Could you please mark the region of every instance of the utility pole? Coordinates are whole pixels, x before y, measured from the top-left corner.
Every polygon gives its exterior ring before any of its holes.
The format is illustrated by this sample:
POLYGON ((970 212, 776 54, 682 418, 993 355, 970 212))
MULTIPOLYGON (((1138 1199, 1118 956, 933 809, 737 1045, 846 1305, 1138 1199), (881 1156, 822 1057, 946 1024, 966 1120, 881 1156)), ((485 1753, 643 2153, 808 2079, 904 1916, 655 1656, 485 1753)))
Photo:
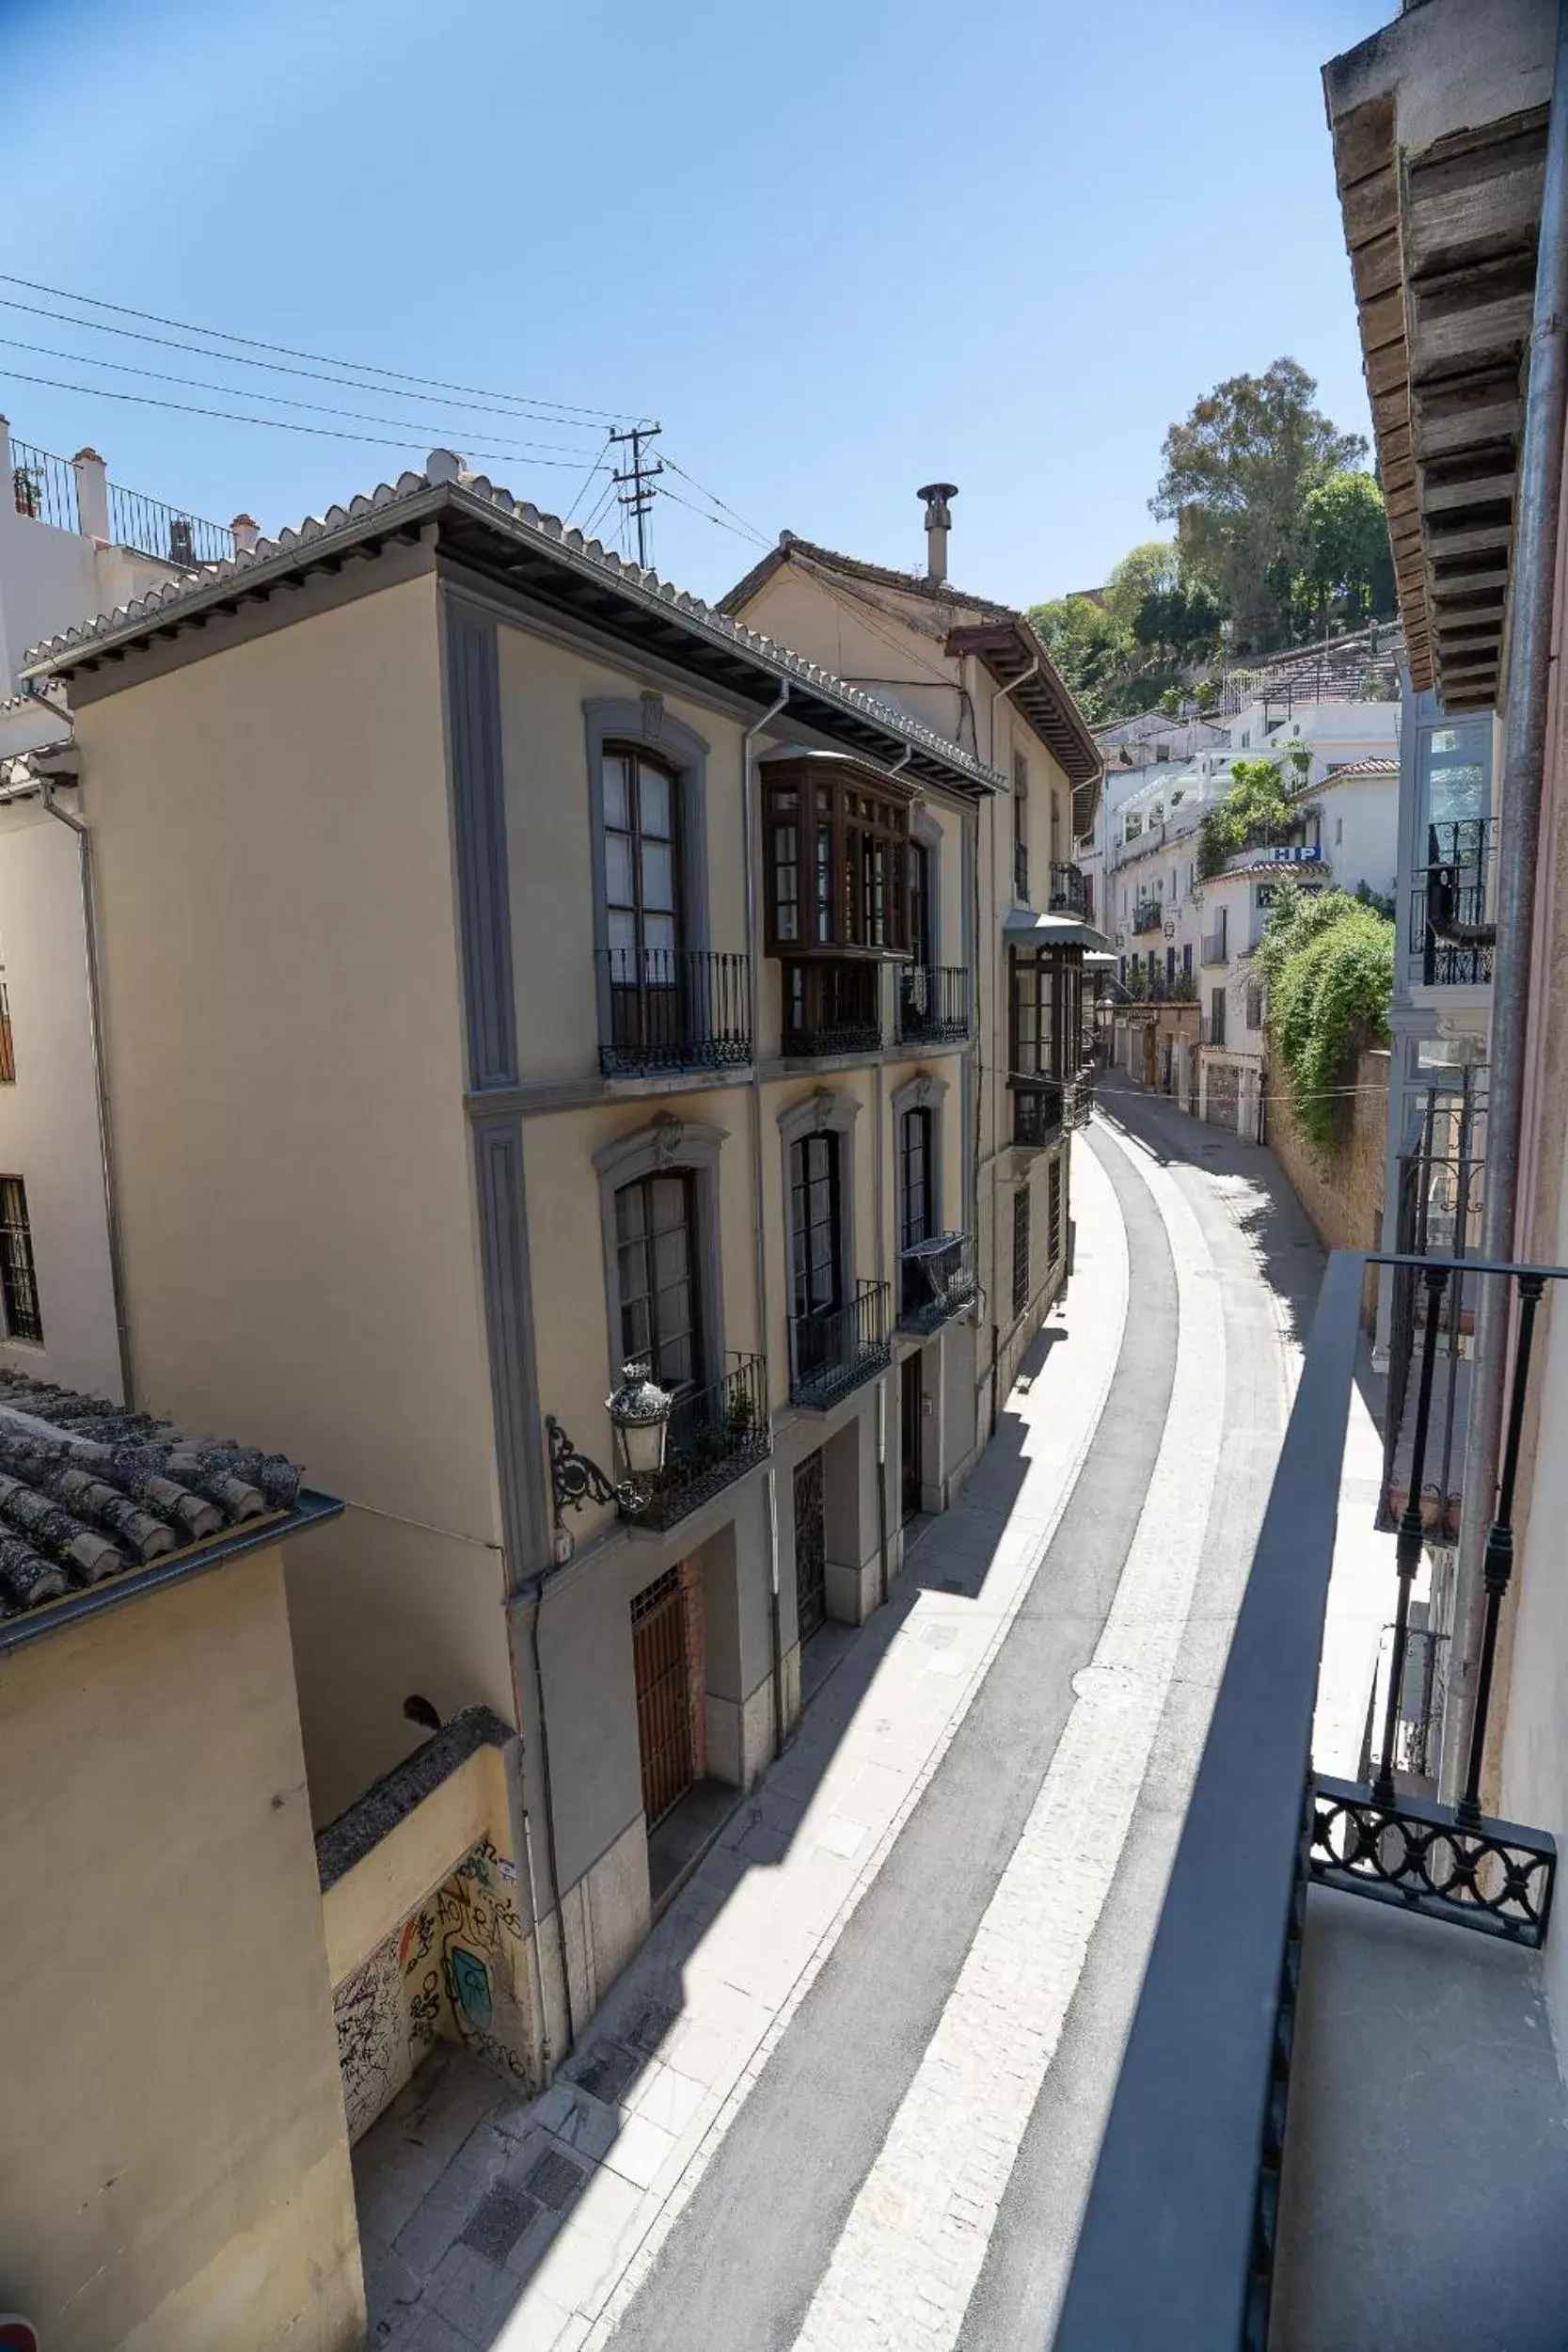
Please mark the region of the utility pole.
POLYGON ((614 483, 623 486, 618 493, 619 504, 636 516, 639 565, 646 569, 648 561, 646 518, 656 494, 651 485, 664 469, 660 461, 647 466, 643 461, 643 444, 655 438, 662 430, 658 421, 610 434, 610 442, 631 444, 631 463, 626 470, 614 473, 614 483))

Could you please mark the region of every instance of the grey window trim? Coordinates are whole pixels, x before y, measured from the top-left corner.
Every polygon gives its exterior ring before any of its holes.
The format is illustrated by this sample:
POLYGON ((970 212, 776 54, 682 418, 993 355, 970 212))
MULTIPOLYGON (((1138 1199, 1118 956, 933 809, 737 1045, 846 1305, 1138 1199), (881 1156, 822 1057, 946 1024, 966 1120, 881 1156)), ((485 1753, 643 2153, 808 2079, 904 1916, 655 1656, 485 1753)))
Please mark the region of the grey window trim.
POLYGON ((637 697, 594 697, 584 701, 593 880, 593 929, 597 1011, 601 1040, 610 1036, 610 983, 605 951, 609 944, 604 803, 604 761, 607 745, 625 745, 643 752, 670 771, 674 779, 678 809, 678 883, 683 946, 701 950, 709 945, 707 836, 705 815, 707 740, 668 710, 661 693, 647 691, 637 697))
POLYGON ((621 1364, 621 1307, 615 1196, 624 1185, 652 1174, 689 1172, 695 1178, 698 1271, 705 1379, 711 1382, 722 1377, 726 1363, 721 1248, 720 1156, 729 1131, 709 1122, 684 1120, 663 1111, 648 1124, 600 1148, 593 1156, 600 1189, 609 1369, 613 1385, 619 1378, 621 1364))
POLYGON ((939 1233, 946 1231, 943 1166, 945 1102, 949 1082, 932 1072, 922 1069, 891 1091, 889 1099, 893 1116, 893 1152, 895 1174, 894 1234, 901 1237, 905 1230, 902 1134, 904 1114, 914 1109, 927 1109, 932 1113, 927 1186, 930 1197, 932 1231, 939 1233))
POLYGON ((927 893, 928 924, 931 965, 940 967, 944 961, 942 951, 942 855, 944 844, 943 829, 922 804, 911 807, 910 836, 912 845, 917 845, 927 852, 929 885, 927 893))
POLYGON ((842 1138, 839 1160, 840 1291, 847 1305, 855 1299, 858 1280, 855 1225, 856 1168, 854 1147, 855 1124, 863 1107, 858 1099, 841 1090, 823 1087, 778 1112, 783 1191, 786 1227, 784 1251, 786 1302, 793 1298, 790 1277, 793 1259, 794 1232, 787 1229, 791 1198, 791 1150, 795 1142, 817 1132, 832 1132, 842 1138))

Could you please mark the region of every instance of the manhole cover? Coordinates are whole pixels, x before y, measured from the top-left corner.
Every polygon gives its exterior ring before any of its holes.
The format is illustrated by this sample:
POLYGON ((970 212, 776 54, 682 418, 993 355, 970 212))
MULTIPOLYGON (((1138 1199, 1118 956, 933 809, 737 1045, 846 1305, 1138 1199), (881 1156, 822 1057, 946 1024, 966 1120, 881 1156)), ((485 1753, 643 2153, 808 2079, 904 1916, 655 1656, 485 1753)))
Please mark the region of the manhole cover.
POLYGON ((526 2177, 524 2187, 530 2195, 553 2212, 564 2212, 579 2190, 584 2177, 582 2171, 560 2152, 551 2151, 539 2159, 526 2177))
POLYGON ((962 1595, 967 1588, 961 1580, 949 1578, 939 1581, 938 1589, 944 1593, 952 1595, 962 1595))
MULTIPOLYGON (((460 2236, 460 2242, 499 2264, 502 2264, 522 2233, 540 2210, 533 2199, 502 2183, 492 2186, 480 2201, 460 2236)), ((547 2156, 544 2162, 563 2162, 559 2157, 547 2156)))

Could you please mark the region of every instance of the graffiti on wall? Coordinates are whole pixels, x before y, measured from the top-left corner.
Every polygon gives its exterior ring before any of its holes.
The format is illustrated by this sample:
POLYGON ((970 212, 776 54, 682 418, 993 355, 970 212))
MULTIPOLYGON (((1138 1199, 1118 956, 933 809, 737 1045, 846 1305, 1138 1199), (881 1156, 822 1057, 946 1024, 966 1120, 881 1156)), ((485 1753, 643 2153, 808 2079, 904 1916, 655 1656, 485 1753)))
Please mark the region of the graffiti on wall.
POLYGON ((334 1991, 334 2010, 350 2140, 357 2139, 402 2089, 438 2037, 459 2042, 511 2080, 531 2082, 531 2041, 528 2016, 516 1986, 524 1938, 515 1905, 515 1868, 487 1838, 334 1991))

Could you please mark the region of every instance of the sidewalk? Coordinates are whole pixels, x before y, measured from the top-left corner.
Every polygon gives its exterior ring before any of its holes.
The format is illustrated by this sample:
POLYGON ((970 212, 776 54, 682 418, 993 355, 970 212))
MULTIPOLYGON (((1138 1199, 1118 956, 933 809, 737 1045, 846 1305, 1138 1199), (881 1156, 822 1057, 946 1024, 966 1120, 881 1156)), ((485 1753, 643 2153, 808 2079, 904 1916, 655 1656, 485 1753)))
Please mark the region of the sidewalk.
POLYGON ((796 1740, 754 1790, 605 2002, 554 2086, 537 2102, 519 2101, 458 2050, 441 2050, 354 2152, 372 2344, 403 2352, 573 2352, 606 2341, 943 1756, 1020 1605, 1100 1421, 1127 1311, 1127 1253, 1110 1181, 1087 1151, 1074 1157, 1075 1266, 1067 1306, 1051 1318, 990 1446, 954 1509, 921 1531, 889 1602, 852 1643, 808 1708, 796 1740))

